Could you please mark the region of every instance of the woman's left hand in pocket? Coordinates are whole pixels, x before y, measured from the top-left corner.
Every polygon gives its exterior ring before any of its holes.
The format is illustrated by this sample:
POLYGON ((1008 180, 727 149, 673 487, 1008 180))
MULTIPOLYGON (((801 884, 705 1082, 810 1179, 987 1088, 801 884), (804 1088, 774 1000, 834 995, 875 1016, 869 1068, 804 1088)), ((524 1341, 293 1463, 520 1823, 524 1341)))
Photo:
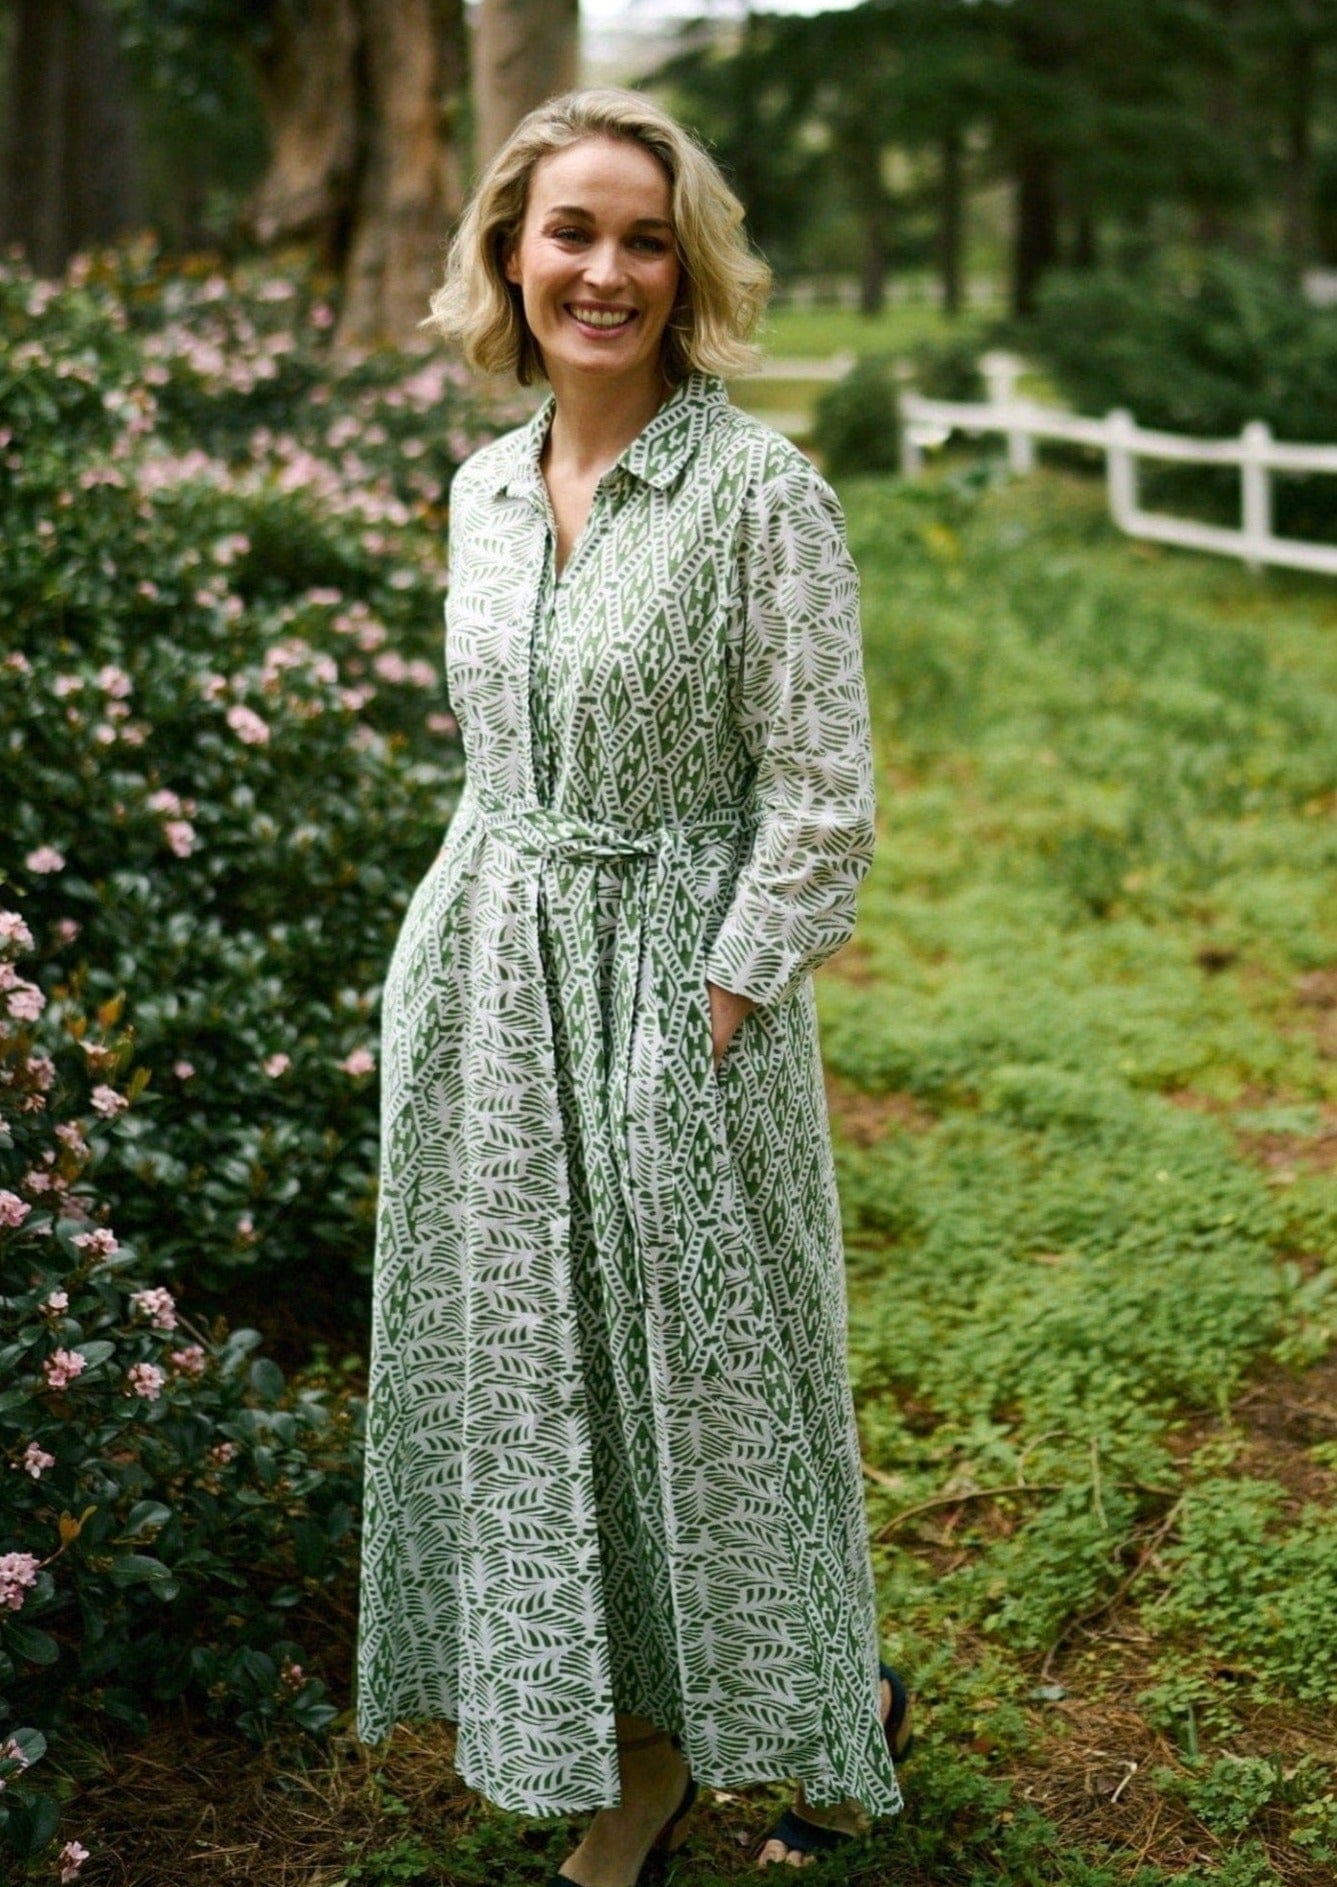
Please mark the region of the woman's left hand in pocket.
POLYGON ((735 1031, 742 1020, 756 1005, 751 999, 727 990, 707 979, 712 1038, 713 1064, 716 1073, 735 1031))

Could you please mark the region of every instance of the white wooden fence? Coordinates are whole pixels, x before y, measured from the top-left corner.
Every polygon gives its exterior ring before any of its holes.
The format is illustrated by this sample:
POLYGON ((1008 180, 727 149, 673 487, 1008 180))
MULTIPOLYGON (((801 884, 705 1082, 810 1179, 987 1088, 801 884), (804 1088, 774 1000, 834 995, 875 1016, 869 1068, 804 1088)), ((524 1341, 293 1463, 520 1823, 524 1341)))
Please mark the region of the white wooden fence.
POLYGON ((928 399, 907 389, 900 394, 903 472, 912 476, 922 468, 924 449, 943 443, 954 430, 968 434, 999 433, 1006 437, 1009 468, 1021 474, 1034 468, 1034 440, 1047 437, 1091 446, 1105 453, 1110 511, 1115 524, 1131 536, 1238 557, 1254 570, 1270 564, 1337 576, 1337 546, 1276 536, 1272 526, 1271 479, 1272 472, 1337 472, 1337 446, 1289 444, 1275 440, 1265 422, 1253 422, 1235 439, 1198 439, 1140 428, 1127 410, 1116 409, 1101 419, 1085 417, 1018 396, 1015 388, 1024 364, 1012 356, 995 352, 981 360, 989 397, 983 404, 928 399), (1187 463, 1238 465, 1241 476, 1241 526, 1236 530, 1144 510, 1139 506, 1137 469, 1140 458, 1187 463))

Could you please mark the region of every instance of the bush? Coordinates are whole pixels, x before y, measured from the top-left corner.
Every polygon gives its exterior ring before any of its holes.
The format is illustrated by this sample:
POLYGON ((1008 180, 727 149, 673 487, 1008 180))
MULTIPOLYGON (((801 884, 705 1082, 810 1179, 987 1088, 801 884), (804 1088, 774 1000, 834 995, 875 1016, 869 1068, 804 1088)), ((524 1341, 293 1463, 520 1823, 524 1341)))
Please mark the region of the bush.
POLYGON ((911 353, 912 381, 915 390, 927 397, 964 402, 983 400, 987 391, 980 367, 980 357, 990 344, 987 332, 974 331, 954 334, 946 339, 925 338, 911 353))
POLYGON ((814 406, 813 438, 827 475, 834 477, 855 473, 893 470, 899 466, 900 424, 897 381, 887 357, 863 357, 841 380, 823 391, 814 406))
POLYGON ((354 1549, 362 1406, 332 1403, 322 1383, 289 1387, 273 1361, 255 1356, 257 1331, 196 1328, 164 1287, 145 1284, 134 1245, 122 1241, 93 1178, 128 1129, 146 1088, 113 1002, 90 1020, 73 990, 59 984, 50 1004, 14 960, 33 941, 18 914, 0 910, 0 1449, 0 1850, 31 1859, 52 1840, 61 1804, 31 1773, 77 1711, 143 1730, 148 1703, 192 1694, 213 1716, 226 1715, 257 1741, 283 1723, 318 1733, 337 1713, 292 1631, 295 1610, 346 1573, 354 1549))
POLYGON ((440 841, 460 776, 458 736, 443 690, 440 659, 445 490, 454 465, 487 431, 450 362, 385 353, 333 370, 323 339, 328 312, 308 282, 265 271, 164 276, 147 244, 80 260, 63 284, 35 283, 17 263, 0 269, 1 594, 10 651, 0 663, 0 870, 37 942, 37 981, 48 992, 77 973, 92 1004, 125 994, 145 1089, 100 1178, 117 1223, 160 1278, 189 1269, 204 1297, 261 1265, 269 1298, 299 1273, 308 1303, 322 1291, 346 1334, 366 1317, 347 1276, 369 1273, 378 1121, 374 1050, 380 979, 409 896, 440 841))
MULTIPOLYGON (((1042 286, 1036 318, 1024 340, 1079 409, 1097 413, 1126 406, 1142 425, 1203 437, 1236 435, 1251 420, 1265 420, 1282 440, 1331 443, 1337 409, 1337 311, 1311 307, 1278 268, 1216 251, 1194 277, 1164 269, 1128 277, 1109 272, 1051 275, 1042 286)), ((1147 465, 1142 473, 1148 501, 1172 503, 1177 491, 1204 498, 1228 523, 1239 521, 1239 474, 1214 468, 1160 469, 1147 465)), ((1317 534, 1337 523, 1337 483, 1327 477, 1276 481, 1276 528, 1295 535, 1317 534)))

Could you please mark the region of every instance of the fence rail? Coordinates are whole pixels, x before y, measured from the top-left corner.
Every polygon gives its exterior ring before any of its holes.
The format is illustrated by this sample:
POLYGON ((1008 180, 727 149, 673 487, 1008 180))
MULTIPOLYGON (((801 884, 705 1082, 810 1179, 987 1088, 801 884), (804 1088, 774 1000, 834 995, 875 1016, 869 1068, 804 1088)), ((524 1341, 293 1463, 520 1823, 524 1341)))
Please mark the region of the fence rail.
POLYGON ((955 430, 971 435, 999 432, 1006 440, 1009 467, 1022 475, 1034 468, 1034 440, 1053 439, 1087 445, 1105 453, 1109 509, 1116 525, 1131 536, 1240 558, 1253 570, 1268 564, 1337 576, 1337 546, 1278 536, 1272 528, 1272 472, 1337 473, 1337 446, 1297 444, 1275 440, 1265 422, 1251 422, 1237 438, 1199 439, 1141 428, 1127 410, 1115 409, 1101 419, 1081 416, 1018 396, 1016 386, 1024 365, 1012 355, 990 354, 981 363, 990 397, 983 403, 937 401, 905 389, 900 396, 903 471, 910 477, 922 469, 924 450, 944 442, 955 430), (1143 458, 1184 463, 1236 465, 1241 473, 1241 523, 1238 530, 1142 509, 1138 497, 1138 461, 1143 458))

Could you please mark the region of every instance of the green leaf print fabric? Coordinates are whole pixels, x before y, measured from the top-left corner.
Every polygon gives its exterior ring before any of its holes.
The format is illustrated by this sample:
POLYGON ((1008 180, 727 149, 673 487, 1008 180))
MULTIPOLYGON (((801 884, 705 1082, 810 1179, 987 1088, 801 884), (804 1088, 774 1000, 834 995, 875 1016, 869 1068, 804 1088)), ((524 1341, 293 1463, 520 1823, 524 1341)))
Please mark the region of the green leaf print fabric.
POLYGON ((356 1700, 359 1737, 378 1743, 401 1718, 454 1721, 458 1775, 500 1808, 539 1816, 618 1802, 614 1711, 639 1712, 678 1734, 696 1777, 718 1788, 799 1777, 815 1806, 854 1796, 874 1815, 896 1811, 901 1795, 880 1724, 877 1622, 848 1359, 843 1247, 810 972, 848 939, 874 843, 873 770, 855 573, 836 496, 790 441, 732 406, 718 377, 691 373, 600 480, 583 533, 558 577, 551 506, 538 464, 554 401, 463 464, 452 490, 445 660, 467 777, 438 858, 415 891, 388 968, 383 996, 382 1155, 373 1294, 356 1700), (713 1069, 707 978, 756 1001, 713 1069))

